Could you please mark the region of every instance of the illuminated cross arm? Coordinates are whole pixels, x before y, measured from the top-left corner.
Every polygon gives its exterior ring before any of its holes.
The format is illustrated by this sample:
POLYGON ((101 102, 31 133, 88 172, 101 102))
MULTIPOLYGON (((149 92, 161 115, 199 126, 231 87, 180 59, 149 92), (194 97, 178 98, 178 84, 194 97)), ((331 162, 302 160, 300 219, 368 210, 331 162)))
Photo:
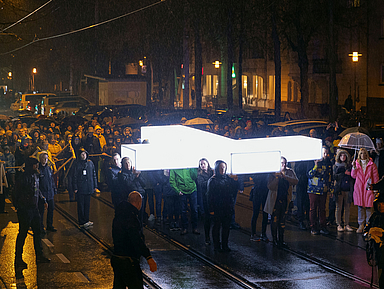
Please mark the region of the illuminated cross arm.
POLYGON ((298 136, 273 137, 269 138, 259 138, 239 140, 234 140, 208 132, 180 125, 170 126, 142 127, 141 134, 141 139, 148 140, 149 143, 143 144, 122 144, 121 149, 122 157, 129 157, 136 169, 141 171, 166 169, 193 168, 197 167, 199 159, 206 158, 213 167, 215 160, 223 160, 228 164, 228 173, 239 174, 270 172, 276 172, 280 170, 281 156, 286 157, 289 162, 320 159, 322 143, 320 139, 298 136))

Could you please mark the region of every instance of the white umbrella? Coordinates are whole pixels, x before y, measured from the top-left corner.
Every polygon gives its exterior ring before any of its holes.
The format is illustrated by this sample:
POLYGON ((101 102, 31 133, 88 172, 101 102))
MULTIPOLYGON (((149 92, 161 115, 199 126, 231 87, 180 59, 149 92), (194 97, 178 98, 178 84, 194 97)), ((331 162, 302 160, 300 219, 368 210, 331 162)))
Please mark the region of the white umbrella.
POLYGON ((209 119, 203 118, 195 118, 193 119, 188 120, 183 124, 186 125, 204 125, 202 124, 209 125, 214 123, 209 119))
POLYGON ((347 134, 343 137, 338 145, 339 147, 351 149, 358 150, 361 148, 365 148, 368 150, 374 150, 376 149, 370 137, 367 135, 363 133, 357 132, 353 132, 355 133, 351 133, 347 134))

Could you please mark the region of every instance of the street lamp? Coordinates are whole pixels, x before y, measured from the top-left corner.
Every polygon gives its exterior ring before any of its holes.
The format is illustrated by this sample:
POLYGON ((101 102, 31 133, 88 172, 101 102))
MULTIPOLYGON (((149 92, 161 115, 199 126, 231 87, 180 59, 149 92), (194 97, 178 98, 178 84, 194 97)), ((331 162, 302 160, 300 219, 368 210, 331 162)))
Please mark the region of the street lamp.
POLYGON ((32 81, 32 90, 35 91, 35 74, 37 73, 37 69, 35 68, 33 68, 32 71, 32 78, 33 76, 32 81))
POLYGON ((356 72, 357 62, 359 61, 359 57, 360 57, 363 55, 357 52, 354 52, 348 55, 351 57, 352 57, 352 62, 354 62, 355 63, 354 68, 354 106, 356 112, 357 93, 357 85, 356 72))

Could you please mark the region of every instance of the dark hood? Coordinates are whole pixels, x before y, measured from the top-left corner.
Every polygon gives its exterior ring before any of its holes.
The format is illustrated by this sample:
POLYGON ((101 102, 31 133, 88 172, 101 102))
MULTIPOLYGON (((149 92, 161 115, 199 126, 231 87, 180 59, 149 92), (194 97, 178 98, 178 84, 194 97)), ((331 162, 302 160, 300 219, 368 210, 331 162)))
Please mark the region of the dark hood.
POLYGON ((379 193, 375 199, 374 198, 373 206, 376 213, 381 213, 378 210, 378 203, 383 202, 384 204, 384 193, 379 193))
POLYGON ((215 169, 214 167, 215 176, 218 177, 224 177, 225 175, 226 174, 222 175, 220 174, 219 170, 220 164, 225 163, 225 162, 221 160, 217 160, 215 163, 215 169))

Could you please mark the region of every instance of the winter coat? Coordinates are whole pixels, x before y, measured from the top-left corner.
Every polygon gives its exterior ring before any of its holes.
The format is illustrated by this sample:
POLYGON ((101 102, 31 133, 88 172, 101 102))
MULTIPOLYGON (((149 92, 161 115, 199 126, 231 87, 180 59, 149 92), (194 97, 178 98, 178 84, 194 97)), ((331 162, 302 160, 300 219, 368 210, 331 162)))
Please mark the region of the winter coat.
POLYGON ((202 171, 198 173, 197 180, 196 180, 198 196, 200 194, 203 198, 203 202, 204 208, 208 208, 207 189, 208 180, 212 177, 214 171, 210 170, 207 172, 202 171))
POLYGON ((40 190, 45 198, 48 200, 52 200, 53 199, 56 192, 56 188, 55 183, 53 179, 53 174, 51 169, 48 165, 42 166, 40 163, 39 168, 39 173, 40 171, 39 178, 39 186, 40 190))
POLYGON ((141 224, 138 218, 139 210, 131 204, 126 201, 123 201, 117 206, 115 211, 115 215, 112 226, 112 234, 114 246, 114 254, 118 256, 128 256, 137 260, 139 260, 141 256, 145 257, 147 260, 151 258, 150 252, 146 245, 143 233, 141 224))
POLYGON ((118 174, 120 171, 122 169, 115 165, 112 165, 107 169, 106 174, 106 182, 110 191, 114 193, 117 192, 118 192, 119 188, 118 181, 118 174))
POLYGON ((133 174, 132 170, 127 170, 123 168, 118 174, 118 181, 119 189, 121 197, 125 200, 128 198, 129 193, 133 192, 131 191, 136 191, 140 193, 144 198, 145 194, 145 183, 141 175, 142 174, 137 175, 133 174))
POLYGON ((184 194, 190 194, 197 190, 197 187, 195 181, 197 178, 197 169, 177 169, 173 170, 170 170, 170 183, 171 187, 175 190, 176 193, 182 192, 184 194))
POLYGON ((270 214, 272 214, 275 206, 278 201, 285 201, 290 202, 292 198, 292 186, 298 184, 298 179, 294 171, 290 168, 286 168, 284 177, 277 176, 274 174, 270 174, 268 178, 268 183, 267 185, 269 190, 266 202, 264 207, 264 211, 270 214))
MULTIPOLYGON (((373 232, 376 231, 384 231, 384 214, 378 211, 378 202, 384 203, 384 194, 380 193, 376 198, 373 203, 374 211, 364 229, 363 233, 363 237, 364 241, 368 242, 369 241, 373 242, 370 247, 372 251, 371 254, 373 254, 372 258, 375 262, 376 265, 383 267, 384 263, 384 255, 383 236, 380 232, 381 237, 377 238, 372 238, 373 232), (370 231, 373 227, 373 229, 370 233, 370 231)), ((368 258, 368 253, 367 256, 368 258)))
POLYGON ((39 179, 37 171, 26 170, 25 172, 18 174, 16 178, 15 189, 13 200, 16 209, 22 209, 26 210, 33 209, 37 209, 39 200, 41 200, 45 203, 46 201, 39 188, 39 179))
POLYGON ((74 191, 78 191, 77 193, 81 194, 85 194, 85 195, 94 193, 95 188, 97 188, 97 179, 94 165, 92 161, 87 158, 86 160, 79 160, 76 162, 73 180, 74 191))
POLYGON ((319 161, 317 165, 313 165, 312 169, 307 172, 308 180, 308 185, 307 192, 313 194, 322 195, 328 192, 333 193, 334 189, 333 186, 332 177, 333 173, 332 168, 332 164, 327 157, 325 160, 319 161))
POLYGON ((222 175, 216 174, 209 179, 207 187, 207 192, 208 204, 209 212, 213 212, 215 216, 224 216, 233 215, 234 211, 235 199, 237 193, 238 187, 238 182, 231 178, 226 174, 222 175))
POLYGON ((356 160, 356 169, 352 169, 351 175, 355 180, 354 191, 353 195, 354 205, 365 207, 373 207, 374 194, 372 190, 366 190, 367 183, 370 178, 370 183, 377 183, 379 180, 379 176, 378 171, 376 166, 370 158, 369 160, 364 174, 363 169, 358 162, 356 160))

